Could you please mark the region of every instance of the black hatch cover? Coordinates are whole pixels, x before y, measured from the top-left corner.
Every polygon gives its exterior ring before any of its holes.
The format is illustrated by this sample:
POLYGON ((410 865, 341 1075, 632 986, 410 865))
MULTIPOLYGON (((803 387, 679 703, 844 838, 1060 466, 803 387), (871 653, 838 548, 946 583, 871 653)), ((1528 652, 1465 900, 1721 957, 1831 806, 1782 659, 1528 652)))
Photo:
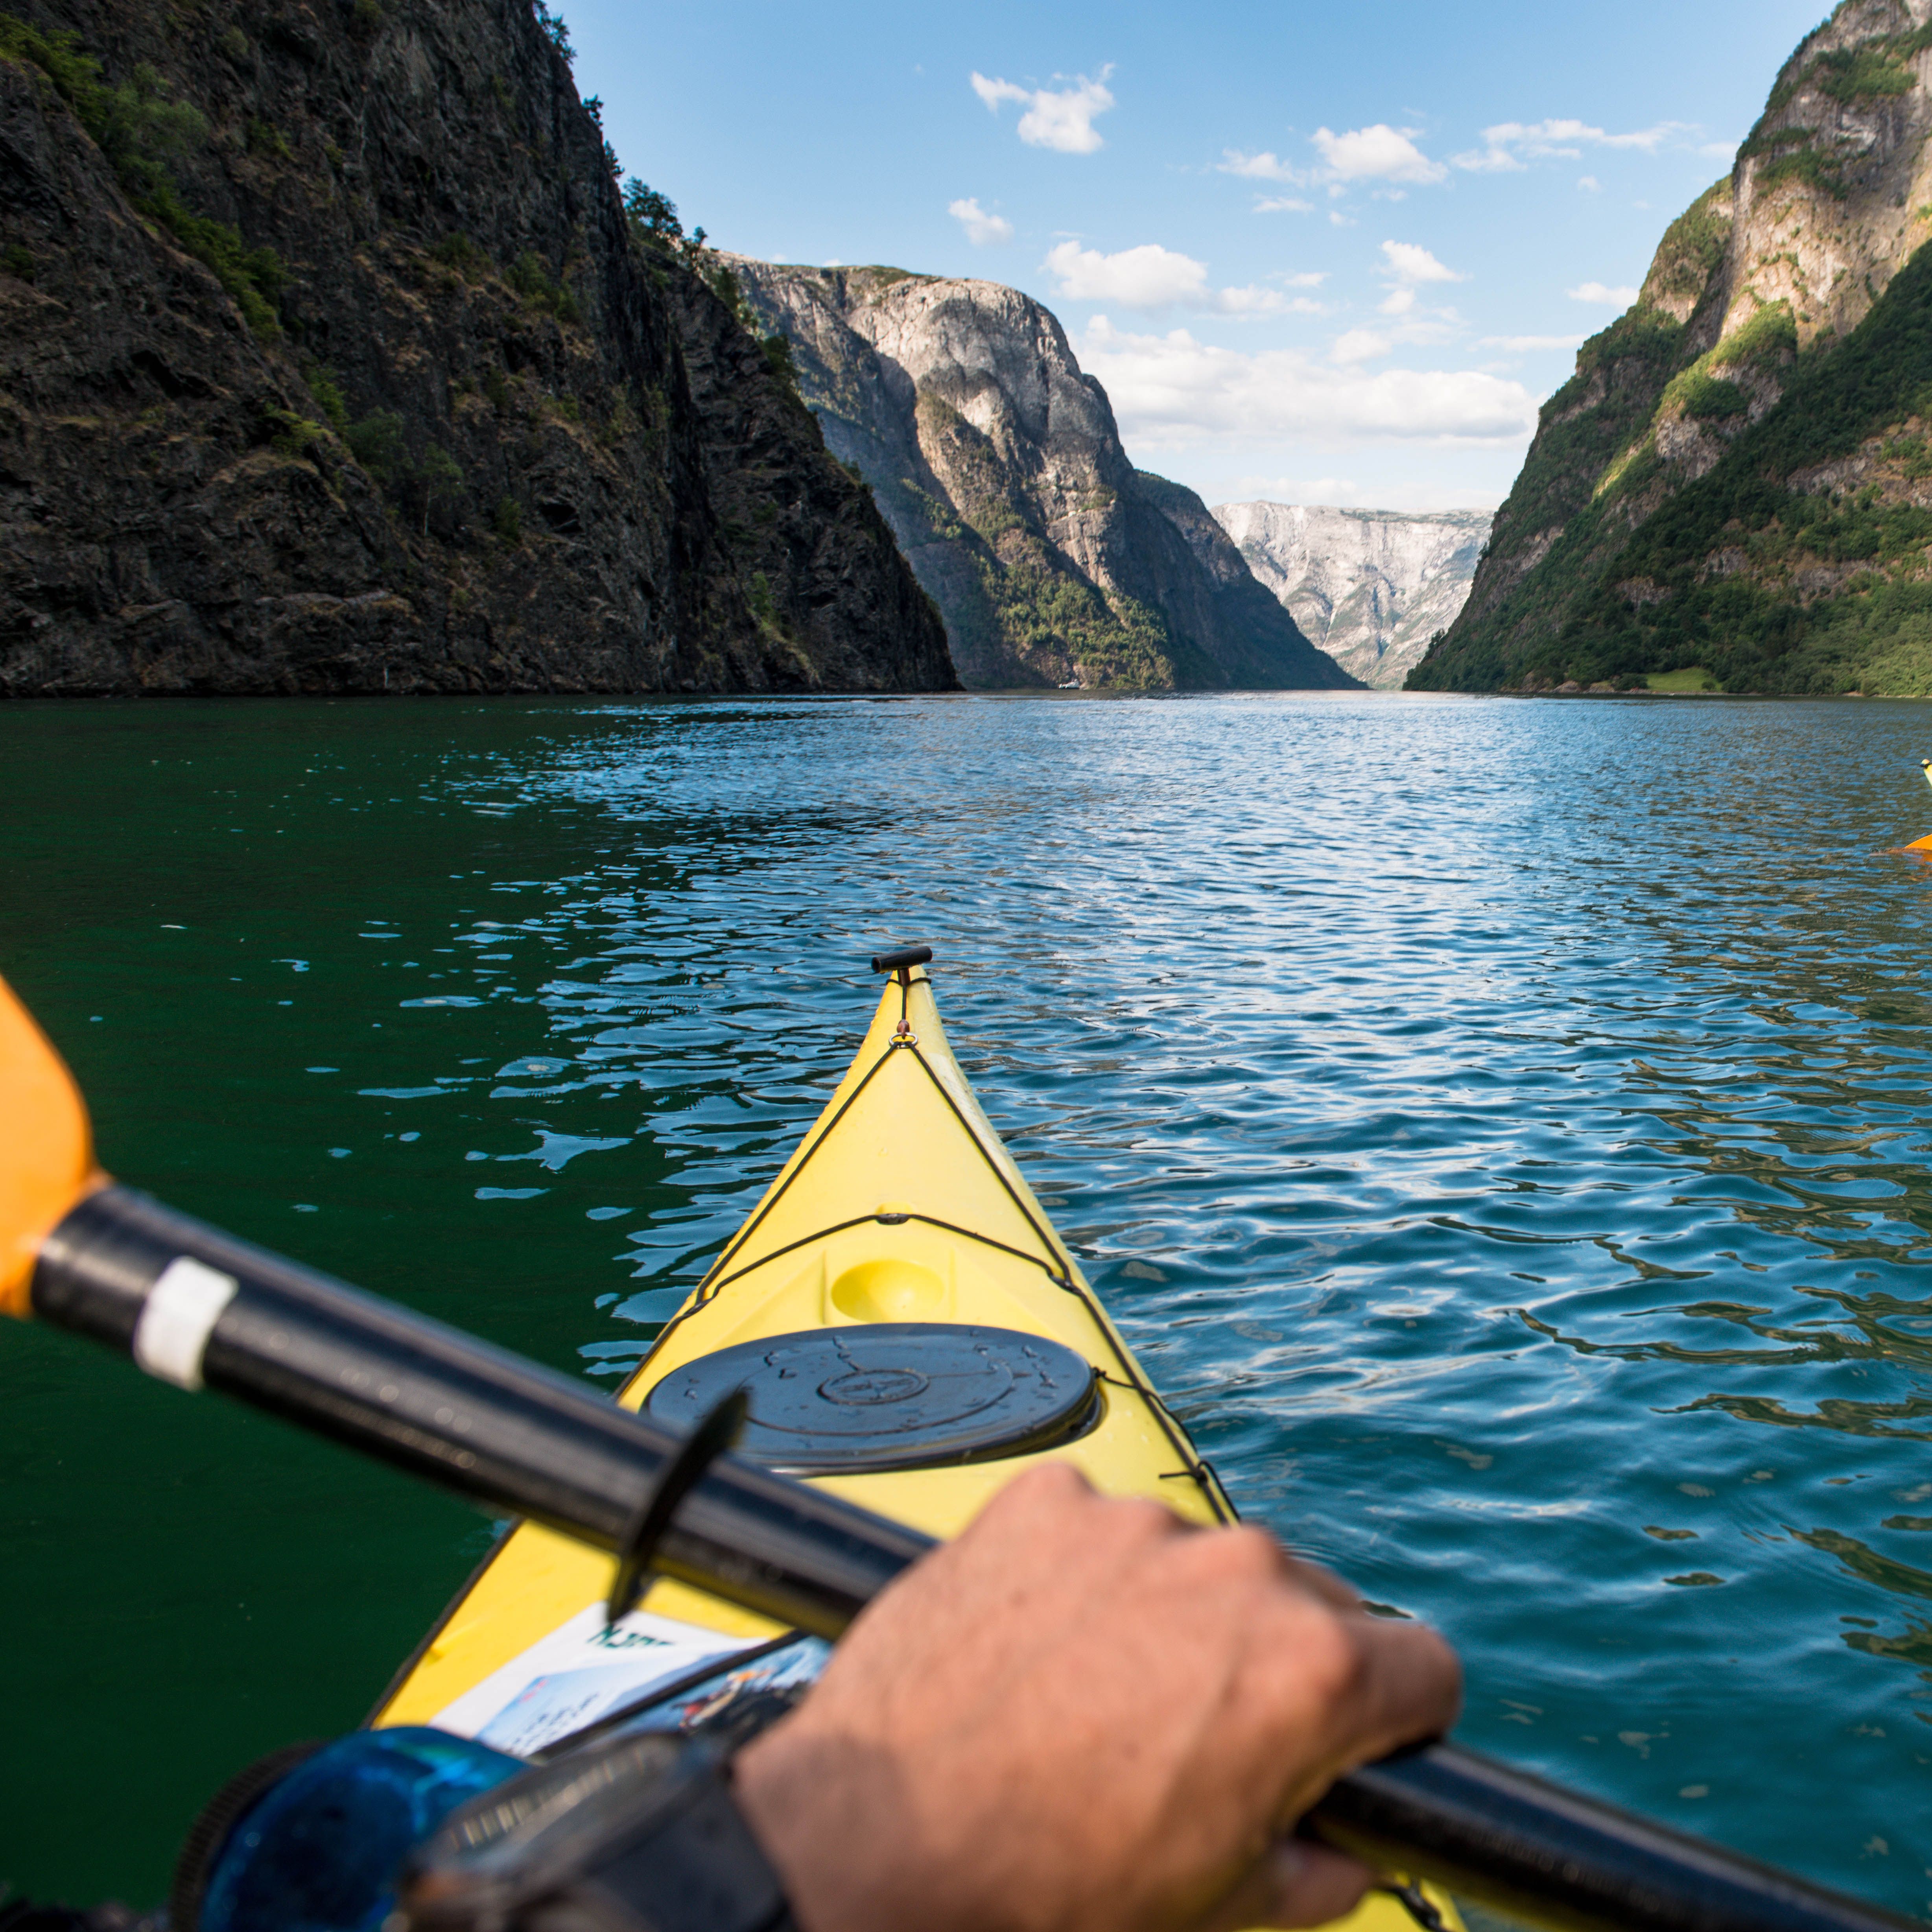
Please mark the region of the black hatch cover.
POLYGON ((644 1407, 652 1419, 686 1431, 734 1388, 744 1388, 750 1404, 739 1452, 789 1472, 856 1472, 972 1462, 1031 1452, 1078 1432, 1093 1419, 1099 1400, 1094 1369, 1070 1348, 1024 1332, 974 1325, 908 1322, 852 1325, 764 1338, 710 1354, 669 1373, 651 1390, 644 1407))

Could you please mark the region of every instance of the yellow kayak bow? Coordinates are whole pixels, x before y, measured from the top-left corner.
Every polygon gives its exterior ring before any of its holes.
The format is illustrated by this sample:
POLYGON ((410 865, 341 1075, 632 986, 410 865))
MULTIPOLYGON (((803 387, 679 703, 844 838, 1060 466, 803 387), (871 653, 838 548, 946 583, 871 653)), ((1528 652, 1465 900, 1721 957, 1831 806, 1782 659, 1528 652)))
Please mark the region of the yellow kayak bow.
MULTIPOLYGON (((1043 1455, 1071 1461, 1103 1491, 1157 1496, 1184 1516, 1204 1522, 1232 1520, 1233 1511, 1180 1425, 1166 1412, 980 1107, 948 1044, 926 972, 913 968, 889 982, 854 1061, 818 1120, 618 1396, 634 1409, 690 1365, 728 1348, 818 1332, 832 1340, 877 1324, 940 1324, 1037 1336, 1072 1352, 1092 1378, 1090 1409, 1051 1445, 950 1463, 813 1474, 824 1488, 936 1536, 955 1534, 1018 1468, 1043 1455)), ((526 1524, 513 1531, 382 1707, 381 1724, 428 1723, 461 1694, 610 1590, 611 1559, 548 1529, 526 1524)), ((680 1586, 658 1582, 643 1607, 758 1642, 777 1628, 680 1586)))
MULTIPOLYGON (((1070 1461, 1105 1492, 1156 1496, 1183 1516, 1206 1524, 1234 1515, 1214 1473, 1153 1389, 979 1105, 949 1045, 924 967, 902 968, 886 988, 866 1037, 836 1093, 748 1218, 663 1331, 618 1400, 634 1409, 676 1392, 680 1376, 729 1350, 736 1361, 788 1354, 813 1335, 833 1348, 860 1331, 934 1324, 1040 1338, 1071 1352, 1090 1381, 1060 1440, 988 1453, 934 1466, 911 1450, 910 1466, 812 1473, 812 1481, 850 1500, 940 1538, 955 1534, 1017 1470, 1043 1456, 1070 1461)), ((454 1710, 474 1724, 494 1700, 478 1687, 518 1689, 518 1659, 532 1654, 568 1664, 556 1634, 574 1626, 590 1641, 612 1578, 612 1559, 540 1526, 519 1525, 458 1598, 382 1705, 377 1724, 433 1724, 454 1710)), ((779 1636, 780 1628, 684 1585, 658 1580, 643 1600, 641 1623, 670 1636, 692 1625, 748 1647, 779 1636)), ((1374 1894, 1346 1922, 1351 1932, 1414 1932, 1414 1921, 1394 1898, 1374 1894)), ((856 1370, 878 1384, 921 1357, 888 1354, 856 1370)), ((1445 1924, 1460 1925, 1447 1898, 1436 1894, 1445 1924)), ((752 1396, 754 1430, 767 1389, 752 1396)))

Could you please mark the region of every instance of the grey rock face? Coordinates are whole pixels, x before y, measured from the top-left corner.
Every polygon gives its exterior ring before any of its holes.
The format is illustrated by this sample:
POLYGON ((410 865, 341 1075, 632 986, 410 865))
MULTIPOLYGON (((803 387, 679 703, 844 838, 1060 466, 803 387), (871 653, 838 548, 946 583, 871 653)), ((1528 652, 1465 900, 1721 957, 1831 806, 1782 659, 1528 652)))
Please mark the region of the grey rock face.
POLYGON ((1217 506, 1212 514, 1256 578, 1292 611, 1302 631, 1352 674, 1376 688, 1399 689, 1436 633, 1451 626, 1467 597, 1492 519, 1487 512, 1420 514, 1256 502, 1217 506))
POLYGON ((889 268, 814 269, 728 258, 760 320, 788 339, 804 398, 819 417, 829 447, 868 481, 913 567, 945 614, 955 664, 969 684, 1316 688, 1351 682, 1306 640, 1280 606, 1215 574, 1232 557, 1205 562, 1186 524, 1209 520, 1192 494, 1136 472, 1122 448, 1104 391, 1080 370, 1057 320, 1018 291, 988 282, 921 277, 889 268))
POLYGON ((10 0, 43 32, 74 32, 112 87, 129 87, 202 124, 164 156, 176 212, 158 212, 152 172, 103 152, 82 109, 32 57, 0 61, 0 693, 926 688, 953 684, 940 625, 877 514, 733 315, 682 261, 633 242, 592 122, 526 0, 287 0, 270 10, 219 0, 170 10, 124 0, 10 0), (280 282, 244 315, 233 259, 220 278, 218 223, 236 251, 272 250, 280 282))

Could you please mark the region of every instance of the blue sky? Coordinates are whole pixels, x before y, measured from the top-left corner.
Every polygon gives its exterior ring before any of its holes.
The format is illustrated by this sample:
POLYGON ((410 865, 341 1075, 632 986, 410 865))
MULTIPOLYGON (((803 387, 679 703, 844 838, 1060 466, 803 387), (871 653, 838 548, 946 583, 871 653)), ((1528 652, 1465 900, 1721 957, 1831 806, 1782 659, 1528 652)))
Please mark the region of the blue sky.
POLYGON ((1728 166, 1784 58, 1822 14, 1821 0, 1637 0, 1582 8, 1486 0, 1471 5, 1226 3, 1214 8, 1036 4, 650 5, 564 0, 581 91, 603 98, 606 129, 626 168, 668 194, 717 245, 779 261, 868 262, 1011 283, 1048 304, 1110 394, 1130 456, 1219 501, 1256 496, 1415 509, 1493 506, 1509 488, 1542 400, 1569 374, 1575 344, 1626 304, 1666 223, 1728 166))

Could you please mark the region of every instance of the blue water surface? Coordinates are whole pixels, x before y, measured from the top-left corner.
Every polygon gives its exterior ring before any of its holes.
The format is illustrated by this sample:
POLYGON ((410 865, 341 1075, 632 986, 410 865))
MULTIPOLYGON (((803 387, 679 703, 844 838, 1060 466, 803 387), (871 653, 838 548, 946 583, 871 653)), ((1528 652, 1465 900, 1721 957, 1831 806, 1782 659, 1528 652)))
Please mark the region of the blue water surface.
MULTIPOLYGON (((1438 1623, 1467 1660, 1466 1742, 1909 1912, 1932 1912, 1932 1184, 1927 1180, 1932 867, 1894 848, 1932 830, 1932 712, 1916 704, 1413 700, 1345 695, 1187 699, 61 705, 0 712, 14 860, 0 880, 0 966, 34 1002, 88 1085, 110 1164, 184 1207, 593 1376, 624 1372, 752 1202, 842 1072, 872 1010, 871 951, 927 940, 952 1038, 991 1116, 1240 1506, 1392 1608, 1438 1623)), ((56 1744, 7 1805, 29 1828, 0 1880, 139 1890, 196 1802, 250 1750, 354 1723, 488 1533, 392 1478, 133 1378, 62 1337, 26 1342, 0 1526, 34 1561, 0 1591, 12 1654, 44 1660, 27 1706, 56 1744), (73 1807, 118 1726, 125 1856, 76 1833, 73 1807)))

